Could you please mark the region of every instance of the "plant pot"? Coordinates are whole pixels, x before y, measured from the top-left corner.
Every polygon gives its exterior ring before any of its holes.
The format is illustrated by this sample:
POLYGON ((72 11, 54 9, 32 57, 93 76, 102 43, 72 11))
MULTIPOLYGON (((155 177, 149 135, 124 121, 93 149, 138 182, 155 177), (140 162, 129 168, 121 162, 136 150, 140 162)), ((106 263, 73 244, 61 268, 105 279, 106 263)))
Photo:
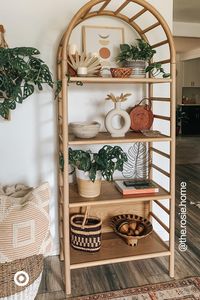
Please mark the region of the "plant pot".
POLYGON ((101 182, 102 176, 100 171, 97 171, 96 178, 94 182, 91 181, 88 175, 88 172, 85 172, 76 168, 76 174, 78 189, 80 196, 87 198, 91 198, 99 196, 101 191, 101 182))
POLYGON ((135 77, 144 78, 146 77, 146 71, 145 73, 146 65, 146 61, 140 60, 134 60, 136 61, 132 60, 134 61, 125 61, 123 65, 123 66, 128 68, 132 68, 132 73, 131 77, 135 77))

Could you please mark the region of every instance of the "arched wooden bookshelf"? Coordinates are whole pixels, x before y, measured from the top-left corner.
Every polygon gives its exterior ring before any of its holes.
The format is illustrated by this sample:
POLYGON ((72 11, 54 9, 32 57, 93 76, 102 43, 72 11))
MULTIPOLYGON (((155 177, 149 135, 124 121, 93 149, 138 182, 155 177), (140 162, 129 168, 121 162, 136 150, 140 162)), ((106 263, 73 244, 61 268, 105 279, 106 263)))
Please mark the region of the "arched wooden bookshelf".
MULTIPOLYGON (((59 169, 59 212, 60 244, 60 259, 64 260, 65 272, 65 282, 66 294, 71 294, 71 270, 79 268, 122 262, 140 259, 144 259, 165 256, 169 257, 169 275, 174 278, 174 242, 175 186, 175 78, 176 74, 175 55, 174 45, 172 35, 166 22, 157 10, 145 0, 126 0, 122 1, 120 6, 113 11, 108 8, 113 0, 91 0, 76 13, 69 24, 61 40, 58 50, 57 64, 58 68, 58 79, 62 81, 62 89, 58 98, 58 128, 59 152, 63 154, 65 163, 63 172, 59 169), (164 32, 165 38, 150 46, 158 50, 164 45, 169 45, 169 57, 161 62, 163 64, 169 64, 171 77, 166 79, 154 78, 130 78, 124 79, 106 78, 98 77, 94 78, 82 77, 81 80, 84 84, 91 84, 95 83, 103 84, 112 83, 131 84, 134 89, 134 84, 139 84, 147 86, 147 97, 161 104, 165 102, 170 105, 170 116, 156 115, 153 117, 163 120, 168 121, 170 125, 170 136, 163 135, 160 137, 146 137, 141 134, 128 133, 125 138, 118 140, 105 133, 100 133, 96 138, 89 140, 68 138, 68 92, 69 88, 67 80, 67 48, 71 34, 75 27, 84 21, 99 16, 107 16, 119 19, 128 24, 142 38, 148 41, 147 34, 160 26, 164 32), (123 143, 147 142, 152 156, 155 153, 169 160, 170 169, 169 173, 154 163, 150 167, 170 179, 169 190, 161 188, 159 193, 154 196, 137 197, 124 199, 113 189, 106 182, 104 186, 106 196, 98 198, 96 201, 81 198, 71 193, 68 181, 68 147, 74 145, 104 144, 123 143), (141 203, 145 207, 145 212, 149 218, 154 219, 169 233, 169 246, 165 243, 154 233, 147 238, 138 246, 134 250, 121 241, 111 233, 107 233, 103 234, 103 245, 99 253, 93 254, 89 254, 71 249, 70 244, 70 230, 69 221, 71 209, 84 209, 89 205, 93 207, 100 206, 108 207, 114 205, 122 205, 131 205, 135 207, 141 203), (154 97, 153 85, 158 84, 169 83, 170 89, 170 98, 154 97), (137 22, 138 18, 142 16, 145 17, 145 13, 149 13, 155 18, 156 22, 146 28, 141 28, 137 22), (169 216, 169 227, 165 225, 159 217, 152 212, 152 201, 169 216), (170 152, 166 153, 154 147, 153 142, 168 141, 170 152), (128 17, 124 12, 132 3, 141 8, 128 17), (169 199, 169 209, 164 206, 160 200, 169 199), (110 249, 111 245, 115 245, 112 251, 110 249)), ((71 77, 71 85, 81 78, 71 77)))

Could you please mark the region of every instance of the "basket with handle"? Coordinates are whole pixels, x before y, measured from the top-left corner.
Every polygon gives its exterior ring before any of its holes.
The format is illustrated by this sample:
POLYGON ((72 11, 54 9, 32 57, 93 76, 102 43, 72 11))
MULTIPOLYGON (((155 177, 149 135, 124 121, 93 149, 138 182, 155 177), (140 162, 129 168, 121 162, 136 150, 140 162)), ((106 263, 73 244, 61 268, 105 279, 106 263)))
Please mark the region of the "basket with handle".
POLYGON ((131 124, 131 129, 135 131, 147 130, 150 129, 153 123, 154 117, 152 110, 152 106, 151 99, 149 98, 143 98, 139 103, 132 108, 130 112, 131 124), (148 101, 148 104, 143 102, 145 102, 148 101))
POLYGON ((97 217, 95 217, 89 216, 89 207, 87 207, 86 210, 85 214, 77 214, 72 216, 70 220, 71 230, 71 243, 72 247, 78 250, 80 250, 88 252, 95 252, 100 250, 101 244, 101 232, 102 220, 97 217))

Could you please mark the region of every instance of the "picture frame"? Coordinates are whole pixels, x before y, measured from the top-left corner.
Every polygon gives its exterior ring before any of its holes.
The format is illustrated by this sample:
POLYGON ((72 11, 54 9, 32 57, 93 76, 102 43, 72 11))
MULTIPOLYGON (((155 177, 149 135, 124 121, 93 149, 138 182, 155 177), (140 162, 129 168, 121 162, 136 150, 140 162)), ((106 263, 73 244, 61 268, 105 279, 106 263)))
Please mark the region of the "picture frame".
POLYGON ((111 67, 117 67, 116 61, 116 57, 119 53, 120 49, 120 44, 123 44, 125 39, 124 36, 124 28, 122 27, 95 26, 91 25, 86 25, 82 27, 82 39, 83 51, 92 55, 100 57, 101 62, 103 70, 110 70, 111 67))

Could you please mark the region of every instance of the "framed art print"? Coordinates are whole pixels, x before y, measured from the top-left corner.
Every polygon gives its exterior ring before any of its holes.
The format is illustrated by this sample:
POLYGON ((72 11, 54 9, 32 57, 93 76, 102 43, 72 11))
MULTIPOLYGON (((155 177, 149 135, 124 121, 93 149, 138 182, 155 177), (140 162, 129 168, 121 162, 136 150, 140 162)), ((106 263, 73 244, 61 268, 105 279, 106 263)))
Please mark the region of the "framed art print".
POLYGON ((84 51, 91 54, 95 56, 99 56, 100 58, 103 69, 110 69, 110 67, 115 67, 116 65, 116 57, 119 53, 120 49, 120 44, 124 43, 124 28, 118 27, 91 26, 83 26, 82 30, 83 32, 82 36, 83 42, 83 51, 84 51))

